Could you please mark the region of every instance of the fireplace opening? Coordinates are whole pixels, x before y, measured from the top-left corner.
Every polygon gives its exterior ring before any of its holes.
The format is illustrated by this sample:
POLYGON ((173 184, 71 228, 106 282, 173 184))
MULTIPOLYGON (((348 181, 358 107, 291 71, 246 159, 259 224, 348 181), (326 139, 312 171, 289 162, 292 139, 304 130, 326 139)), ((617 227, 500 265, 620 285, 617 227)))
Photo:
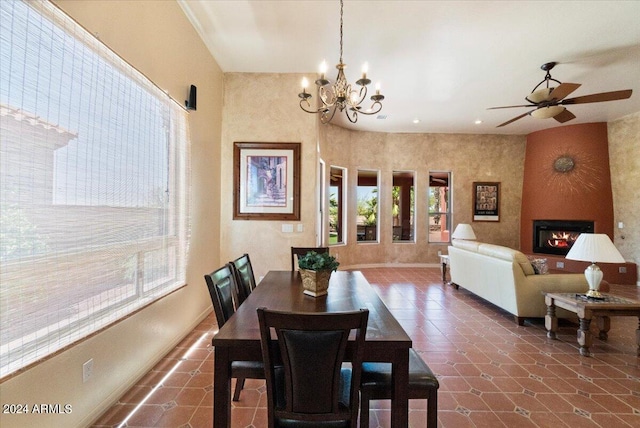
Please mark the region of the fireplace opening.
POLYGON ((534 220, 533 231, 533 252, 538 253, 558 255, 566 255, 575 241, 581 233, 594 233, 594 221, 552 220, 534 220))

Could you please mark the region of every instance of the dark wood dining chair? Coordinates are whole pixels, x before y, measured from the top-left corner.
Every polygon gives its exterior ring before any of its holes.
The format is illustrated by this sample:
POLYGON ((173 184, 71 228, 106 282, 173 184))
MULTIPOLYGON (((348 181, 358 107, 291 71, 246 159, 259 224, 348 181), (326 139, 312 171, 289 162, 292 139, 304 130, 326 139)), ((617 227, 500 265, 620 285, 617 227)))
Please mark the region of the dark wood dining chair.
POLYGON ((353 312, 331 313, 295 313, 272 311, 265 308, 258 308, 262 352, 266 378, 269 428, 298 427, 356 428, 358 419, 360 378, 364 343, 369 312, 366 308, 353 312), (344 365, 349 335, 355 330, 355 340, 350 351, 350 366, 344 365))
MULTIPOLYGON (((408 399, 427 399, 427 428, 437 428, 437 396, 439 383, 436 377, 428 366, 414 349, 409 348, 409 376, 408 399)), ((361 401, 360 428, 369 428, 369 412, 371 400, 391 399, 392 393, 392 376, 390 363, 376 363, 364 362, 362 367, 361 384, 361 401)))
MULTIPOLYGON (((235 312, 234 301, 237 301, 237 287, 231 264, 230 263, 209 274, 205 275, 205 278, 213 306, 219 328, 221 328, 226 322, 235 312)), ((263 362, 247 361, 233 361, 231 365, 231 376, 236 379, 236 385, 233 397, 233 401, 239 401, 240 393, 244 386, 245 379, 265 379, 263 362)))
POLYGON ((329 253, 329 247, 291 247, 291 271, 296 271, 296 266, 297 258, 311 251, 314 251, 319 254, 325 253, 329 253))
POLYGON ((234 274, 238 290, 238 300, 237 305, 242 304, 256 286, 256 282, 249 255, 245 253, 244 255, 229 263, 234 274))

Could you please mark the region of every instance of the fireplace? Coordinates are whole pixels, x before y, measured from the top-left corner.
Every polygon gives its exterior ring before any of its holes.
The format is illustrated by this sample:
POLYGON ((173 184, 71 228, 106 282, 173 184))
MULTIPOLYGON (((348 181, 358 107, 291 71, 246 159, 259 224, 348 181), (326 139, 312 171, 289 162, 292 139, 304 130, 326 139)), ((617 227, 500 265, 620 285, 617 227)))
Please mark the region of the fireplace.
POLYGON ((566 255, 578 236, 582 233, 594 233, 594 221, 552 220, 534 220, 533 229, 533 253, 540 253, 558 255, 566 255))

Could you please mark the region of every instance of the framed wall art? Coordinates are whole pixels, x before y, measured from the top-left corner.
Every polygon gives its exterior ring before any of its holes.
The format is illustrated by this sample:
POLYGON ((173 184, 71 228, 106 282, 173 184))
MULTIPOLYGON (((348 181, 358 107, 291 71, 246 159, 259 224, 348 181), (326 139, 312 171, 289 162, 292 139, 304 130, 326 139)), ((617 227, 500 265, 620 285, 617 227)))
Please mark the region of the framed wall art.
POLYGON ((486 221, 497 222, 499 221, 500 207, 500 182, 473 182, 473 221, 486 221))
POLYGON ((234 142, 234 219, 257 220, 277 220, 300 221, 300 143, 266 143, 234 142))

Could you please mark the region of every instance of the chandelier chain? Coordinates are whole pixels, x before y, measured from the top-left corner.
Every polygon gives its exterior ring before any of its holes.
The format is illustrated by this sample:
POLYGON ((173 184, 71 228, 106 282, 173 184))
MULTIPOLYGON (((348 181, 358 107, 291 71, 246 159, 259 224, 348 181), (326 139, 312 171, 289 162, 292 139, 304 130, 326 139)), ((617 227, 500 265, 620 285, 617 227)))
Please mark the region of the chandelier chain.
POLYGON ((340 56, 339 63, 342 64, 343 62, 343 0, 341 0, 340 5, 341 3, 340 14, 340 56))

